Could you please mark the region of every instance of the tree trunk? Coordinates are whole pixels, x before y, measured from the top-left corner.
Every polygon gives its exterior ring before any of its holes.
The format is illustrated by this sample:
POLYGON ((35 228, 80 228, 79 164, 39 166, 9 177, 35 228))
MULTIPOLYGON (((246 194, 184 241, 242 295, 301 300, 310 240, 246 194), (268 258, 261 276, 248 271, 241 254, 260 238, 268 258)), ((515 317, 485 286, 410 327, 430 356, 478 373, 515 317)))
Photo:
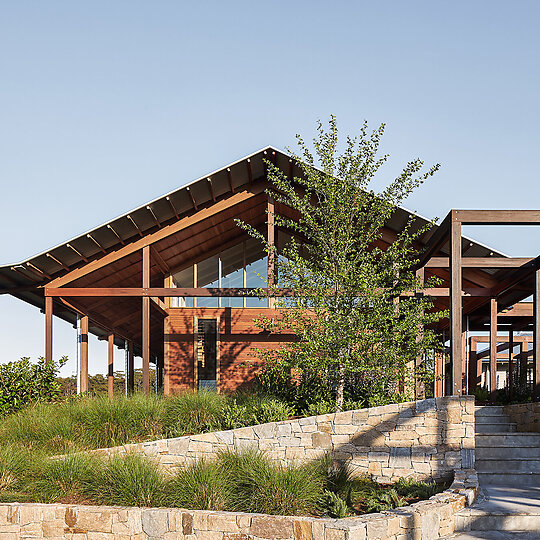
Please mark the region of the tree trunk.
POLYGON ((336 392, 336 412, 340 412, 343 410, 344 400, 344 392, 345 374, 345 370, 343 365, 341 364, 338 371, 338 378, 336 392))

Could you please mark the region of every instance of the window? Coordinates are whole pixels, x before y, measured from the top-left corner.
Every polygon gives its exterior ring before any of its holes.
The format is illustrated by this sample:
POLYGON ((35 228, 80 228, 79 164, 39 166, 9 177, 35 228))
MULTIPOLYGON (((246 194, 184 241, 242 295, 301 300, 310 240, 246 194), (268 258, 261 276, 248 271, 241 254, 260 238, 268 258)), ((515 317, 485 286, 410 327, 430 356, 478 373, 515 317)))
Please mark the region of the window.
MULTIPOLYGON (((225 250, 218 254, 196 263, 172 276, 173 286, 191 288, 262 288, 267 286, 267 256, 261 243, 257 239, 249 238, 248 240, 225 250)), ((239 308, 244 307, 259 308, 268 306, 268 299, 262 299, 252 296, 241 296, 237 297, 200 297, 194 298, 188 297, 171 298, 171 307, 228 307, 239 308)))

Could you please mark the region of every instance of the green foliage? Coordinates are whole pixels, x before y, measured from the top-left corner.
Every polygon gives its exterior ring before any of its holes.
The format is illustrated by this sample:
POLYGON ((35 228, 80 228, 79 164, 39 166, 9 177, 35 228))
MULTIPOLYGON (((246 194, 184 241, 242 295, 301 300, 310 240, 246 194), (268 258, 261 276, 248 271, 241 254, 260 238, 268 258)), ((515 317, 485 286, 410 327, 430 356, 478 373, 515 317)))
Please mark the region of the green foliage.
POLYGON ((167 484, 167 504, 174 507, 207 510, 227 510, 233 507, 233 490, 226 472, 215 463, 200 460, 180 470, 176 474, 167 484))
POLYGON ((342 518, 346 517, 349 513, 347 502, 334 492, 325 489, 322 499, 321 504, 321 511, 323 515, 328 516, 332 518, 342 518))
POLYGON ((16 445, 0 446, 0 493, 2 493, 19 488, 23 486, 27 476, 31 474, 31 465, 32 461, 31 456, 27 450, 16 445))
POLYGON ((165 481, 159 470, 156 462, 144 456, 131 454, 113 456, 99 467, 89 476, 85 486, 85 493, 99 504, 138 506, 159 506, 163 503, 165 491, 165 481))
POLYGON ((443 484, 439 484, 434 482, 427 482, 410 479, 400 478, 395 484, 395 491, 401 496, 408 498, 426 499, 442 491, 447 487, 443 484))
POLYGON ((85 493, 88 482, 92 480, 100 463, 96 457, 87 454, 77 453, 55 458, 45 458, 34 461, 34 475, 36 479, 30 483, 30 490, 38 502, 50 503, 58 501, 71 502, 82 502, 86 500, 85 493))
POLYGON ((57 400, 60 394, 60 386, 56 379, 58 371, 67 361, 67 357, 63 357, 57 362, 47 361, 41 356, 36 363, 32 363, 27 356, 19 360, 0 365, 0 417, 8 415, 21 409, 31 403, 57 400))
POLYGON ((380 512, 408 505, 406 500, 398 495, 397 491, 393 488, 388 490, 374 492, 366 498, 365 503, 367 508, 367 512, 380 512))
MULTIPOLYGON (((294 219, 274 214, 275 225, 291 233, 291 240, 279 254, 259 230, 245 223, 237 223, 263 243, 269 256, 275 259, 279 283, 269 285, 267 295, 273 296, 280 316, 260 319, 257 324, 265 331, 280 333, 290 330, 299 338, 276 351, 260 351, 260 356, 270 364, 278 363, 281 376, 293 368, 301 388, 315 373, 335 401, 337 410, 342 410, 348 381, 360 387, 362 393, 350 395, 348 399, 369 401, 374 394, 394 395, 400 383, 410 389, 414 376, 429 382, 433 377, 431 370, 414 373, 409 366, 410 361, 441 345, 430 325, 442 317, 443 313, 435 311, 432 299, 426 296, 406 294, 438 285, 439 281, 436 277, 421 282, 414 270, 418 255, 415 244, 431 226, 416 223, 413 215, 389 246, 381 247, 382 231, 405 199, 438 169, 438 165, 422 173, 423 163, 419 158, 409 162, 398 177, 378 194, 369 186, 388 156, 377 155, 385 125, 369 134, 365 123, 358 138, 347 138, 343 153, 338 152, 338 132, 335 118, 331 116, 328 131, 319 123, 317 137, 313 140, 314 154, 299 136, 299 155, 292 154, 303 175, 292 179, 271 162, 267 161, 268 177, 273 187, 268 193, 278 202, 294 210, 301 217, 294 219), (283 297, 277 295, 277 286, 293 290, 293 296, 283 297)), ((321 400, 321 396, 309 398, 310 393, 306 392, 307 401, 302 408, 321 400)), ((296 404, 298 390, 290 389, 296 404)))
POLYGON ((271 461, 259 452, 247 450, 242 452, 225 452, 219 456, 218 465, 227 475, 234 492, 233 509, 241 511, 285 515, 296 515, 313 514, 317 508, 323 493, 324 479, 316 468, 308 466, 296 465, 285 467, 275 462, 271 461))
POLYGON ((179 436, 240 427, 266 422, 285 420, 294 414, 294 408, 274 397, 255 393, 229 396, 208 392, 182 394, 167 398, 135 394, 129 397, 116 396, 112 400, 104 396, 94 397, 73 397, 58 403, 39 402, 0 420, 0 440, 6 443, 19 443, 31 449, 38 449, 49 454, 60 454, 77 450, 107 447, 160 438, 179 436))

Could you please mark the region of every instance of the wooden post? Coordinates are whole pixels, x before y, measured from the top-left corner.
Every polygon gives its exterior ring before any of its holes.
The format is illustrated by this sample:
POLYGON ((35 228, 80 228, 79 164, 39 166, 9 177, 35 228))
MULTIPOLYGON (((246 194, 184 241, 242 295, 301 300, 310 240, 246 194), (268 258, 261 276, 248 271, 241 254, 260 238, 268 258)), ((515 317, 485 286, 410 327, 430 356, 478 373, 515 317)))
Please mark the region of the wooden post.
POLYGON ((132 341, 128 341, 128 359, 127 382, 128 394, 133 394, 135 386, 134 381, 134 347, 132 341))
POLYGON ((540 397, 540 269, 535 270, 535 277, 533 299, 533 368, 533 401, 538 401, 540 397))
MULTIPOLYGON (((275 215, 274 217, 275 205, 274 198, 269 196, 267 202, 267 214, 268 218, 267 229, 267 240, 270 245, 275 246, 275 215)), ((268 252, 268 266, 267 271, 268 287, 271 287, 275 285, 275 255, 273 251, 268 252)), ((274 308, 274 298, 269 297, 269 308, 274 308)))
POLYGON ((81 327, 80 328, 80 385, 81 393, 85 393, 89 391, 88 376, 88 331, 89 323, 88 316, 82 316, 80 320, 81 327))
POLYGON ((112 399, 114 392, 114 370, 113 366, 114 350, 114 334, 110 333, 108 336, 108 397, 112 399))
POLYGON ((490 346, 489 344, 490 350, 490 393, 491 401, 495 403, 497 386, 497 302, 496 298, 492 298, 490 302, 490 346))
POLYGON ((443 387, 444 382, 443 378, 444 368, 444 353, 436 351, 436 370, 435 393, 435 397, 443 397, 444 393, 444 385, 443 387))
POLYGON ((53 297, 45 297, 45 358, 47 362, 51 362, 53 359, 53 297))
POLYGON ((527 370, 528 372, 528 341, 525 340, 520 343, 520 352, 519 375, 519 380, 521 388, 522 389, 526 388, 528 376, 527 370))
MULTIPOLYGON (((419 373, 422 373, 423 363, 423 359, 422 355, 418 355, 415 360, 415 399, 419 400, 425 398, 425 390, 424 381, 420 378, 419 373)), ((425 273, 424 268, 422 268, 418 270, 417 269, 416 274, 422 285, 424 284, 425 273)), ((420 323, 418 327, 418 332, 417 341, 421 341, 423 338, 424 330, 424 326, 420 323)), ((420 298, 423 296, 423 293, 417 291, 417 297, 420 298)), ((423 316, 423 310, 422 313, 423 316)))
MULTIPOLYGON (((142 380, 142 389, 144 393, 149 393, 149 372, 150 350, 150 297, 144 296, 142 299, 142 380)), ((150 288, 150 246, 144 246, 142 252, 143 256, 142 283, 143 288, 150 288)))
POLYGON ((513 329, 509 329, 509 344, 508 367, 508 379, 509 395, 509 399, 512 400, 513 394, 513 384, 514 380, 513 371, 513 352, 514 346, 513 333, 513 329))
POLYGON ((452 369, 452 395, 462 395, 462 366, 463 362, 462 347, 462 276, 461 253, 461 222, 452 214, 452 220, 450 228, 450 289, 449 293, 450 307, 450 346, 452 369))
POLYGON ((476 340, 469 336, 469 358, 468 381, 468 393, 473 394, 475 389, 479 386, 481 375, 482 374, 478 375, 478 361, 476 351, 476 340))

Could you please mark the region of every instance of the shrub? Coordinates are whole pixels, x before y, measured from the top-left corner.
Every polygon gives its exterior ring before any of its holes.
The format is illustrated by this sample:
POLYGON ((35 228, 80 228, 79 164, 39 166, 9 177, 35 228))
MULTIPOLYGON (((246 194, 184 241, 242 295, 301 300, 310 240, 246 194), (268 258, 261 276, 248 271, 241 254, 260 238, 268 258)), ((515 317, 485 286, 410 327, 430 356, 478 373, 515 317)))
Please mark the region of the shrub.
POLYGON ((67 357, 62 357, 59 362, 47 361, 41 356, 34 365, 27 356, 19 360, 0 365, 0 417, 8 415, 21 409, 28 404, 40 401, 53 401, 59 398, 60 392, 60 386, 56 379, 58 371, 67 361, 67 357))
POLYGON ((367 512, 380 512, 393 509, 399 507, 404 506, 408 504, 406 500, 398 495, 397 491, 393 488, 389 489, 376 491, 366 498, 365 503, 366 504, 367 512))
POLYGON ((158 468, 157 463, 147 457, 133 454, 114 455, 98 467, 89 476, 85 486, 85 493, 95 501, 101 504, 114 505, 139 506, 145 507, 161 505, 164 499, 164 492, 165 482, 158 468))

